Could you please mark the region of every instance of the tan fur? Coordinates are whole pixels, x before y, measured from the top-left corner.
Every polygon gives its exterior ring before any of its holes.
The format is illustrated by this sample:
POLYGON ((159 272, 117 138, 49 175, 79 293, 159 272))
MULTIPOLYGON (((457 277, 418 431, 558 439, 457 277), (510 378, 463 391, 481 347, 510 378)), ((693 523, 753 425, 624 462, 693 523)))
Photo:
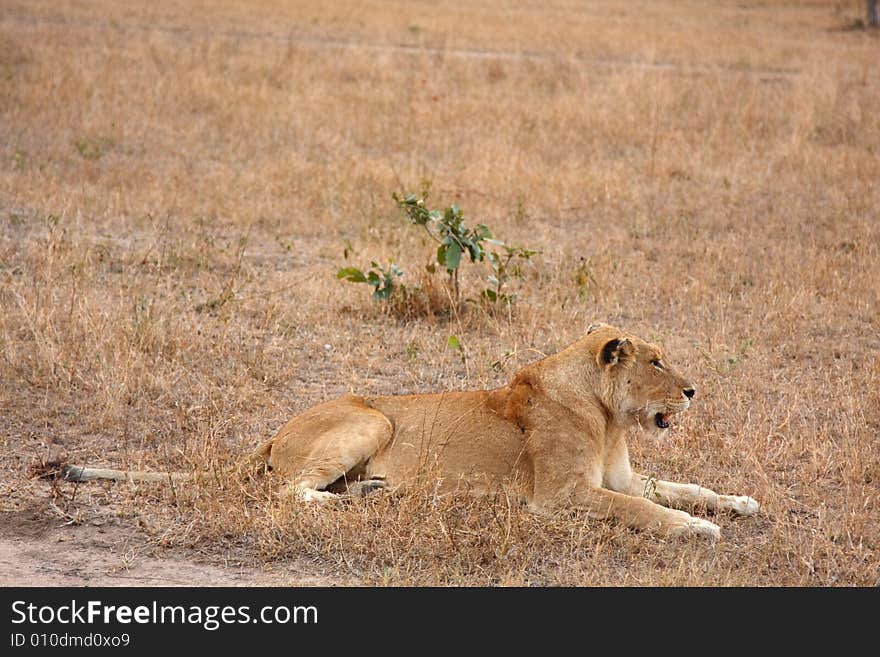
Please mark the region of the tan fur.
POLYGON ((438 475, 444 487, 464 484, 483 492, 504 485, 515 487, 531 509, 542 513, 565 507, 578 508, 597 518, 615 517, 630 526, 676 534, 693 533, 717 538, 720 528, 709 522, 657 504, 755 513, 759 505, 749 497, 720 496, 697 486, 652 480, 631 471, 625 435, 635 425, 656 433, 655 414, 673 415, 688 408, 690 400, 683 392, 695 388, 666 361, 660 348, 608 325, 592 326, 585 337, 559 353, 526 366, 507 385, 497 390, 380 397, 346 397, 317 406, 290 420, 263 448, 272 467, 290 481, 288 491, 307 499, 333 499, 326 489, 334 484, 375 480, 396 488, 438 475))
POLYGON ((673 535, 692 534, 718 539, 721 530, 714 523, 665 506, 733 511, 742 514, 757 513, 758 503, 746 496, 722 496, 699 486, 655 480, 631 471, 625 435, 635 427, 662 434, 655 421, 659 412, 666 419, 688 408, 695 387, 674 369, 657 346, 607 325, 595 325, 579 340, 559 353, 526 366, 505 386, 495 390, 378 397, 348 396, 312 407, 285 424, 272 439, 262 444, 251 458, 265 461, 288 481, 285 492, 305 501, 337 500, 336 491, 362 495, 376 487, 403 488, 431 478, 446 489, 463 485, 481 493, 504 487, 513 488, 535 513, 548 513, 561 508, 580 509, 593 518, 614 518, 629 526, 673 535))

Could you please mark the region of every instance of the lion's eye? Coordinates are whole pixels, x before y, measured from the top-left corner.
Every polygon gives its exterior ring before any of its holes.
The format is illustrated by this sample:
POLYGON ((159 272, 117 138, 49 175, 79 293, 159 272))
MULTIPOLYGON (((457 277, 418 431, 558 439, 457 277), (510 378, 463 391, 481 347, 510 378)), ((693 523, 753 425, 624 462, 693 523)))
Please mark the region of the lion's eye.
POLYGON ((660 360, 651 360, 651 364, 658 369, 663 369, 663 366, 660 360))

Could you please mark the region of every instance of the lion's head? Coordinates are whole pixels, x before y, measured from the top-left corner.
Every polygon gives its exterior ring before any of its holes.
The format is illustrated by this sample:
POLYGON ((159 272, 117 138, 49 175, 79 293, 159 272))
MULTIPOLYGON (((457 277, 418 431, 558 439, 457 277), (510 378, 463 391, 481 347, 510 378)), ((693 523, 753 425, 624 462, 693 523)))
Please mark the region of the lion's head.
POLYGON ((660 347, 608 325, 593 325, 588 331, 587 344, 598 368, 603 394, 603 402, 619 421, 625 424, 636 424, 653 433, 661 433, 670 427, 673 416, 688 409, 696 391, 694 384, 680 373, 668 360, 660 347))

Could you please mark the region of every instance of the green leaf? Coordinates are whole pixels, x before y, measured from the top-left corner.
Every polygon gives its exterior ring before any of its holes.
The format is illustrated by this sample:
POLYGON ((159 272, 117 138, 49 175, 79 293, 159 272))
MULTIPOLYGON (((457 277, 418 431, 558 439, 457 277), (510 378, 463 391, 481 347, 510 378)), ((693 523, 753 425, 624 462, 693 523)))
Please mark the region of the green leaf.
POLYGON ((483 294, 490 302, 495 303, 497 300, 497 293, 493 290, 489 289, 485 289, 483 294))
POLYGON ((462 224, 462 217, 461 210, 454 204, 447 208, 446 208, 443 214, 443 219, 444 223, 448 224, 450 228, 454 230, 462 224))
MULTIPOLYGON (((440 249, 444 249, 443 259, 442 264, 444 264, 448 271, 455 271, 459 266, 462 253, 461 248, 457 242, 453 242, 440 249)), ((438 252, 438 260, 439 258, 439 250, 438 252)))
POLYGON ((376 289, 373 294, 373 298, 377 300, 384 300, 388 299, 391 295, 393 291, 393 284, 387 283, 385 287, 379 288, 376 289))
POLYGON ((460 352, 462 351, 462 346, 459 339, 454 335, 450 335, 446 344, 451 348, 460 352))
POLYGON ((483 261, 484 252, 481 246, 477 242, 473 240, 468 240, 467 245, 468 251, 472 262, 483 261))
POLYGON ((357 268, 353 267, 347 267, 339 270, 336 275, 337 279, 344 279, 351 282, 367 282, 367 278, 363 272, 357 268))
POLYGON ((493 237, 488 227, 484 224, 478 224, 474 231, 475 235, 481 240, 488 240, 493 237))

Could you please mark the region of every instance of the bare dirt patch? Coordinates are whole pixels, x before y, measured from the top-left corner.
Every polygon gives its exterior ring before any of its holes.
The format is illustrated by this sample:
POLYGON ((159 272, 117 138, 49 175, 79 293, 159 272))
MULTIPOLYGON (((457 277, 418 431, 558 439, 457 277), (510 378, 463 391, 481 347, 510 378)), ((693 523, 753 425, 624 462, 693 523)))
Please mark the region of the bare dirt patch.
POLYGON ((0 540, 0 586, 235 586, 332 585, 334 581, 302 565, 297 567, 290 561, 282 567, 255 568, 227 559, 223 562, 201 563, 192 560, 193 553, 173 555, 152 546, 136 523, 127 523, 111 517, 93 518, 84 523, 74 518, 66 518, 54 501, 46 508, 36 500, 20 510, 0 513, 0 523, 5 534, 0 540))
MULTIPOLYGON (((87 537, 77 537, 66 534, 45 535, 37 539, 0 539, 0 586, 263 586, 278 585, 271 575, 252 570, 231 568, 226 569, 208 565, 191 563, 181 559, 158 559, 130 553, 117 553, 112 543, 87 537)), ((303 583, 322 584, 317 579, 303 583)))

